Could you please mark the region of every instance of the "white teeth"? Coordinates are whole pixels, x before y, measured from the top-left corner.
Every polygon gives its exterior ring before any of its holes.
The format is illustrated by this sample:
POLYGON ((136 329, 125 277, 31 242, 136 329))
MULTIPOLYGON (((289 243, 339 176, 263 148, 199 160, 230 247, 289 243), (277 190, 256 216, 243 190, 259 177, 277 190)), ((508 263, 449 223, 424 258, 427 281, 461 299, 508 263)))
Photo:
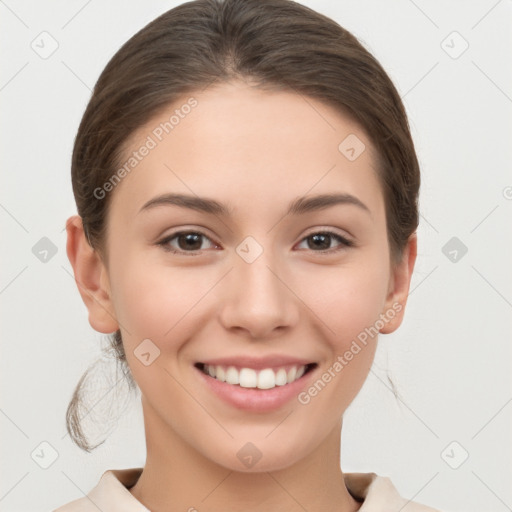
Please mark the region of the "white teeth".
POLYGON ((246 368, 241 368, 239 375, 239 383, 241 387, 252 388, 257 387, 257 383, 258 379, 256 371, 252 369, 246 368))
POLYGON ((233 367, 228 367, 225 377, 225 381, 226 383, 234 385, 239 384, 239 372, 233 367))
POLYGON ((281 386, 287 384, 287 373, 285 369, 281 368, 276 374, 275 379, 275 383, 276 385, 281 386))
POLYGON ((224 382, 226 381, 226 374, 223 367, 219 366, 217 366, 216 369, 216 378, 221 381, 224 382))
POLYGON ((276 377, 274 371, 271 369, 265 369, 260 371, 258 375, 257 387, 260 389, 270 389, 276 387, 276 377))
POLYGON ((303 376, 306 370, 306 365, 289 367, 288 372, 285 368, 281 368, 275 371, 271 368, 262 369, 258 371, 250 368, 242 368, 239 370, 233 366, 227 367, 211 365, 203 365, 203 372, 212 377, 220 381, 233 385, 239 385, 245 388, 271 389, 277 386, 282 386, 293 382, 303 376))

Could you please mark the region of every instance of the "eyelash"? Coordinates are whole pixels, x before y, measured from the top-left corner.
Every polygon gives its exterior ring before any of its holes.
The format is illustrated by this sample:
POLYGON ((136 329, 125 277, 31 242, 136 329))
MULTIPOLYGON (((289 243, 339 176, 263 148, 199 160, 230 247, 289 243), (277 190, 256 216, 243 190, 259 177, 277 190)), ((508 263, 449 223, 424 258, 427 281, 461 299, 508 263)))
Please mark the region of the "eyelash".
MULTIPOLYGON (((161 246, 165 252, 169 252, 173 254, 177 254, 189 256, 197 256, 201 254, 200 250, 190 251, 185 251, 173 249, 168 246, 169 242, 180 235, 191 234, 201 235, 211 241, 207 235, 199 231, 188 230, 190 231, 181 231, 171 234, 155 244, 161 246)), ((315 251, 311 251, 323 255, 332 254, 355 245, 354 242, 332 231, 327 230, 323 231, 312 232, 301 240, 300 243, 315 235, 327 235, 333 237, 342 243, 338 248, 315 251)))

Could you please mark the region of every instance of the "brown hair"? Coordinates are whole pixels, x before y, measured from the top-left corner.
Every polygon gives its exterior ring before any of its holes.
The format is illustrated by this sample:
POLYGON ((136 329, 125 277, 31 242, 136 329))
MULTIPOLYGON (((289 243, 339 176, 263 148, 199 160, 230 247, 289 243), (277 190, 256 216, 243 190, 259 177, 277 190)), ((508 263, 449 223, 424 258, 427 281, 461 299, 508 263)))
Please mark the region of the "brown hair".
MULTIPOLYGON (((125 144, 133 133, 161 110, 184 95, 203 88, 216 81, 221 83, 235 79, 249 80, 262 88, 286 90, 317 99, 351 117, 365 130, 377 151, 377 168, 385 199, 387 228, 392 261, 398 262, 410 236, 418 227, 418 199, 420 172, 405 110, 397 90, 379 63, 354 36, 331 19, 291 0, 193 0, 180 5, 162 14, 129 39, 111 59, 99 77, 78 129, 72 157, 72 186, 78 210, 90 245, 104 256, 109 196, 99 200, 95 191, 111 178, 121 164, 125 144)), ((68 432, 79 447, 87 451, 92 449, 82 431, 79 415, 86 373, 76 387, 66 415, 68 432)), ((110 337, 115 360, 121 365, 132 390, 136 387, 127 365, 120 330, 110 337)))

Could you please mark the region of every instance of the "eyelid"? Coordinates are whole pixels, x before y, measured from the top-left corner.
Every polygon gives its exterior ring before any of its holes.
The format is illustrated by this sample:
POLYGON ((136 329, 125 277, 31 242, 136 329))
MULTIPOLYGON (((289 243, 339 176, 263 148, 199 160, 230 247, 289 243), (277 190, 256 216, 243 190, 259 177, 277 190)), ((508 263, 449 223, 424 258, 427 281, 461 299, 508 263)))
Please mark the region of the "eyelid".
POLYGON ((180 226, 175 228, 169 228, 163 231, 164 234, 157 236, 157 244, 162 241, 166 239, 172 238, 178 235, 191 233, 200 234, 211 241, 217 245, 221 245, 215 241, 216 237, 211 231, 206 228, 201 226, 187 225, 180 226))
POLYGON ((334 228, 327 226, 316 226, 309 231, 302 237, 301 242, 305 238, 314 234, 326 233, 338 236, 351 243, 355 243, 354 238, 348 231, 334 228))

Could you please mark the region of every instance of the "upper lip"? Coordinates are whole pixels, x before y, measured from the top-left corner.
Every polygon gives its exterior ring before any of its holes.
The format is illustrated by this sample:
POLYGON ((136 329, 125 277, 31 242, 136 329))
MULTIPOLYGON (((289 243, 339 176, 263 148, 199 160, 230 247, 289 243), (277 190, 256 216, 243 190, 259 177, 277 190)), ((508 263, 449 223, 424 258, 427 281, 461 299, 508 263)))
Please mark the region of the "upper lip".
POLYGON ((233 356, 222 358, 216 358, 199 361, 198 364, 202 364, 212 366, 223 366, 227 367, 231 366, 241 368, 263 369, 268 368, 279 368, 285 366, 293 366, 291 365, 301 366, 314 363, 314 361, 293 357, 282 355, 273 355, 259 358, 241 355, 243 356, 233 356))

